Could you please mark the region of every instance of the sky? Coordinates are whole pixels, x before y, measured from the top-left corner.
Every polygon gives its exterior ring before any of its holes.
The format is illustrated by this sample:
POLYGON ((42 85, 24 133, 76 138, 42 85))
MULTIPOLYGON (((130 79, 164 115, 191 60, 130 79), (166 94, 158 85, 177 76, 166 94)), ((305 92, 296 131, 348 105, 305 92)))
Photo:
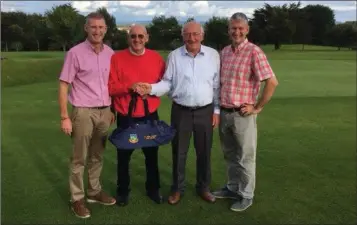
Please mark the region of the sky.
MULTIPOLYGON (((133 23, 143 21, 150 21, 155 16, 165 15, 166 16, 175 16, 179 21, 184 21, 189 17, 193 17, 199 21, 206 21, 213 16, 219 16, 228 17, 235 12, 244 12, 249 18, 255 9, 261 7, 266 3, 273 5, 281 5, 295 1, 1 1, 1 11, 14 11, 18 10, 30 13, 43 13, 50 9, 54 6, 67 3, 72 2, 73 7, 77 9, 81 14, 86 15, 90 12, 94 11, 99 7, 106 7, 111 14, 116 18, 117 24, 133 23)), ((335 12, 335 18, 337 22, 351 21, 356 21, 356 1, 301 1, 302 6, 309 4, 319 4, 328 6, 335 12)))

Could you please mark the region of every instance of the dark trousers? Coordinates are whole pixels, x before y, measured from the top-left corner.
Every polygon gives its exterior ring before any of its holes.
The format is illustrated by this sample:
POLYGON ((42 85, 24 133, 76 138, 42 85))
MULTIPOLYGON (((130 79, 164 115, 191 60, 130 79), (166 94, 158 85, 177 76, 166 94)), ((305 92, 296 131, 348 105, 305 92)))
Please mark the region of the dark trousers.
POLYGON ((192 109, 173 103, 171 111, 171 123, 175 128, 177 132, 172 142, 173 178, 173 183, 171 188, 173 192, 177 191, 183 193, 185 186, 185 171, 186 161, 192 133, 193 133, 194 145, 196 153, 196 191, 198 192, 209 191, 209 187, 211 180, 211 173, 210 158, 212 145, 213 131, 212 123, 213 111, 213 104, 197 109, 192 109))
MULTIPOLYGON (((160 187, 160 183, 158 163, 158 147, 152 147, 150 148, 143 148, 142 150, 145 156, 146 176, 146 180, 145 187, 148 194, 157 192, 160 187)), ((130 182, 129 165, 132 153, 135 151, 133 150, 123 150, 117 149, 117 195, 128 195, 130 191, 130 182)), ((117 127, 127 127, 130 119, 126 116, 118 115, 117 118, 117 127)), ((150 114, 150 118, 154 119, 158 119, 158 112, 153 112, 155 113, 150 114)), ((133 122, 138 122, 143 120, 146 118, 132 118, 133 122)))

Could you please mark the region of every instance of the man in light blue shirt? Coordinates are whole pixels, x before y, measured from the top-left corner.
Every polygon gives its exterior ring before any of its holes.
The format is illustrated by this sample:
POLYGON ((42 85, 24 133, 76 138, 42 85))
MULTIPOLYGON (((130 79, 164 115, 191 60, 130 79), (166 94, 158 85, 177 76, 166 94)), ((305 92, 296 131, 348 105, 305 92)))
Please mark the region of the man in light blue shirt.
POLYGON ((172 142, 173 166, 173 177, 172 192, 167 201, 171 204, 175 204, 179 202, 184 192, 185 170, 186 160, 192 133, 193 133, 194 145, 196 152, 196 167, 197 173, 196 182, 196 191, 203 199, 209 202, 215 202, 215 197, 210 193, 211 171, 210 161, 213 133, 213 128, 218 126, 220 109, 219 98, 220 76, 220 57, 218 52, 212 48, 205 46, 201 44, 204 36, 204 32, 202 26, 196 22, 192 21, 184 25, 182 30, 182 34, 185 45, 171 52, 168 57, 167 62, 166 71, 163 78, 159 83, 153 84, 145 84, 141 83, 137 84, 136 92, 142 95, 148 94, 152 95, 161 96, 167 93, 173 102, 171 112, 171 124, 178 131, 172 142))

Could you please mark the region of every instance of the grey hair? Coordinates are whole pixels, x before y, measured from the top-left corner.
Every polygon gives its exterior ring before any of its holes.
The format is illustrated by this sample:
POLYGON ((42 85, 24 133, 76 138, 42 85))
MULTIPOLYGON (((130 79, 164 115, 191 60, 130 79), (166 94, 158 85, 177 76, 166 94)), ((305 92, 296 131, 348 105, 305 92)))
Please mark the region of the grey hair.
POLYGON ((204 30, 201 24, 194 21, 191 21, 186 23, 182 26, 181 31, 181 35, 183 35, 184 31, 185 28, 187 24, 192 23, 196 23, 200 25, 200 29, 202 34, 204 34, 204 30))
POLYGON ((233 14, 230 18, 230 20, 239 20, 243 21, 248 24, 249 22, 248 18, 245 14, 240 12, 237 12, 233 14))

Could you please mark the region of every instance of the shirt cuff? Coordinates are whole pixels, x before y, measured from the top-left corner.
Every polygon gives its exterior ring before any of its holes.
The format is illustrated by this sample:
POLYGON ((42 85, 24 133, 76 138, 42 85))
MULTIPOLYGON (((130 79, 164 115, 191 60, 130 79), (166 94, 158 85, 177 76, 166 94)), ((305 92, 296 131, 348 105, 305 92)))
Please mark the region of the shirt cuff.
POLYGON ((220 114, 220 108, 219 107, 215 107, 214 110, 214 114, 220 114))
POLYGON ((157 84, 151 84, 151 88, 150 95, 156 95, 157 93, 157 84))

